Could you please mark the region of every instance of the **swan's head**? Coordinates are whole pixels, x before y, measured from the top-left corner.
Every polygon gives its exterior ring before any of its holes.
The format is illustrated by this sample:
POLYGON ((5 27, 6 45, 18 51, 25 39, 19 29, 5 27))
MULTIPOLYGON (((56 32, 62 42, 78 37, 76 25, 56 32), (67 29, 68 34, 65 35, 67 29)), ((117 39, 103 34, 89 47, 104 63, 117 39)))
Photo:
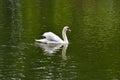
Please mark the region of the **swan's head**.
POLYGON ((63 29, 66 31, 71 31, 69 27, 67 26, 66 25, 63 29))

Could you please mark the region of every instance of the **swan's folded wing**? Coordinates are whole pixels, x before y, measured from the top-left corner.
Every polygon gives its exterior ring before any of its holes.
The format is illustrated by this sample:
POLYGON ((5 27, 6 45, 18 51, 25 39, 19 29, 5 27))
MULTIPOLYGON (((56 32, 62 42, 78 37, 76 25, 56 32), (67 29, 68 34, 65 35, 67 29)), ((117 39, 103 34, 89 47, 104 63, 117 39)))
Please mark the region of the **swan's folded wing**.
POLYGON ((62 42, 62 39, 55 34, 51 32, 47 32, 42 35, 43 36, 48 40, 58 42, 62 42))

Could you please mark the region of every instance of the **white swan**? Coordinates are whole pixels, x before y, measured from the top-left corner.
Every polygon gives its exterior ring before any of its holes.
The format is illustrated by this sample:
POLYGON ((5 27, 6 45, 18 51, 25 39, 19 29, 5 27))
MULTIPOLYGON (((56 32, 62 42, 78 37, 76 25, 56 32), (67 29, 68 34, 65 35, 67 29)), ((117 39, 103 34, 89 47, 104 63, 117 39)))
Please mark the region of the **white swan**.
POLYGON ((43 39, 36 39, 37 42, 46 43, 69 43, 67 38, 66 33, 67 31, 71 31, 68 26, 65 26, 62 31, 62 34, 63 40, 58 36, 55 34, 51 32, 45 32, 42 36, 46 37, 43 39))

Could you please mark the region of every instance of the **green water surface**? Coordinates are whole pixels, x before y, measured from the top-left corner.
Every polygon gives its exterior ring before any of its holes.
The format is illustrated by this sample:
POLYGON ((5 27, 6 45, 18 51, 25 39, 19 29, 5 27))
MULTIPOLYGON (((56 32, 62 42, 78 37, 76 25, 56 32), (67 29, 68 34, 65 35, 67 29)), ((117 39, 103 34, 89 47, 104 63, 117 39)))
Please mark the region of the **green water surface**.
POLYGON ((0 80, 120 80, 120 0, 0 0, 0 80), (41 47, 35 44, 35 39, 44 38, 41 36, 44 32, 51 31, 62 37, 61 34, 62 29, 65 25, 69 26, 72 31, 69 33, 67 33, 68 38, 70 43, 66 49, 65 46, 61 47, 51 54, 48 53, 41 47))

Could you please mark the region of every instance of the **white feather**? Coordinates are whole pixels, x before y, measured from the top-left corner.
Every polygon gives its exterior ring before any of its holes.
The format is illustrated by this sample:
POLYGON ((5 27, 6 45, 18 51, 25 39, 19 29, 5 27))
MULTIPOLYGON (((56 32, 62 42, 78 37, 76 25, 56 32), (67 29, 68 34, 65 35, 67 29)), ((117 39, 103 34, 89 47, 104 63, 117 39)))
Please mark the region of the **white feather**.
POLYGON ((57 41, 62 42, 63 42, 63 40, 55 34, 51 32, 46 32, 41 36, 44 36, 47 40, 52 41, 59 42, 57 41))

